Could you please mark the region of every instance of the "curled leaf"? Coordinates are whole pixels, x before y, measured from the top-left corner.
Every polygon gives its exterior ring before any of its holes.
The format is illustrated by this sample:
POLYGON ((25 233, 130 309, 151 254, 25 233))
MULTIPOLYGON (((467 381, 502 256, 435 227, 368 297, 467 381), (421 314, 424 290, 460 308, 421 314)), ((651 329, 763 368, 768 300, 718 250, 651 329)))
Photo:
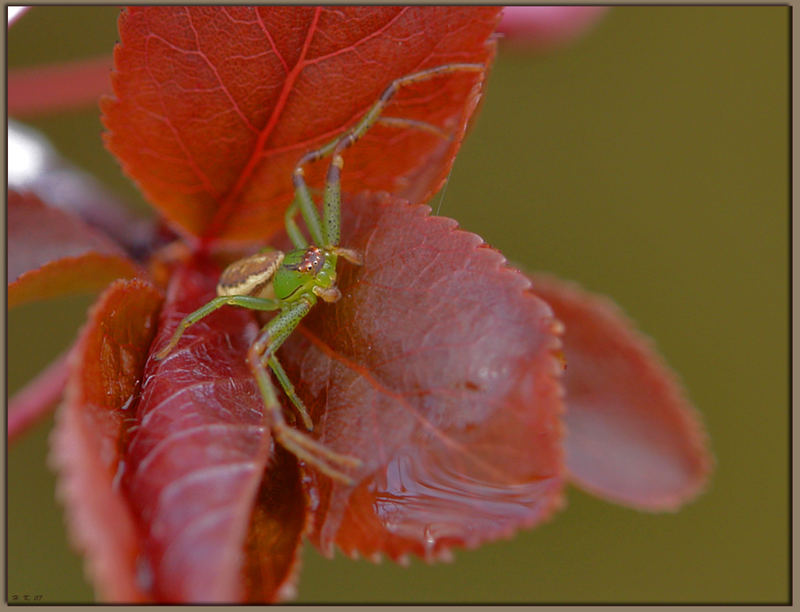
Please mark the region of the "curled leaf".
POLYGON ((574 284, 539 274, 532 276, 534 293, 548 302, 565 326, 564 349, 567 367, 565 377, 567 411, 565 415, 567 466, 571 480, 581 487, 604 498, 645 510, 673 510, 699 492, 706 482, 712 464, 703 427, 695 410, 685 397, 679 383, 648 340, 638 333, 631 321, 609 300, 583 291, 574 284))
POLYGON ((335 543, 346 553, 402 559, 410 553, 429 559, 446 556, 450 547, 474 546, 539 522, 559 506, 563 479, 561 446, 559 366, 553 354, 559 347, 550 308, 527 291, 528 281, 476 235, 458 230, 452 220, 428 217, 429 209, 380 196, 355 198, 345 209, 342 245, 363 251, 363 267, 341 262, 339 284, 343 297, 337 304, 317 306, 279 352, 291 380, 303 382, 301 394, 312 413, 321 442, 338 452, 357 455, 364 463, 354 488, 310 471, 312 508, 315 516, 312 540, 329 555, 335 543))
MULTIPOLYGON (((499 7, 417 7, 383 6, 361 7, 190 7, 131 7, 120 16, 120 43, 115 52, 116 71, 112 78, 115 97, 102 103, 107 144, 152 203, 183 233, 207 238, 266 239, 282 227, 282 214, 293 196, 292 169, 303 154, 325 144, 363 116, 392 80, 421 69, 454 62, 489 63, 495 47, 488 42, 498 19, 499 7)), ((348 170, 343 179, 345 189, 385 189, 425 199, 438 189, 446 176, 480 92, 480 76, 473 73, 457 73, 406 88, 387 108, 387 116, 426 121, 445 133, 443 137, 425 130, 376 125, 347 155, 348 170)), ((319 186, 325 164, 309 167, 309 183, 319 186)))
POLYGON ((101 289, 117 278, 136 276, 141 271, 113 241, 69 213, 47 206, 32 193, 23 194, 10 190, 8 194, 8 306, 13 307, 33 300, 50 298, 63 294, 101 289))
MULTIPOLYGON (((143 544, 153 598, 163 602, 238 602, 250 597, 270 602, 291 588, 298 547, 305 523, 304 500, 297 479, 297 468, 292 457, 275 459, 268 420, 244 355, 257 329, 253 315, 241 309, 224 308, 189 328, 178 345, 163 361, 149 360, 136 416, 136 426, 125 455, 126 469, 122 482, 143 533, 143 544), (245 541, 265 546, 258 554, 245 551, 245 541), (259 499, 264 504, 252 518, 253 506, 259 499), (262 570, 269 574, 251 582, 262 570), (274 479, 286 485, 275 490, 274 479), (295 480, 285 474, 294 470, 295 480), (292 520, 279 519, 290 514, 292 520)), ((204 260, 191 260, 177 270, 168 292, 153 353, 165 346, 182 317, 212 298, 219 269, 204 260)))
POLYGON ((118 476, 122 466, 121 452, 131 419, 131 408, 141 380, 144 360, 156 329, 155 323, 162 296, 150 284, 140 280, 116 282, 106 290, 90 312, 89 320, 70 355, 71 372, 63 406, 57 416, 57 423, 52 438, 52 464, 59 473, 59 494, 66 507, 70 534, 77 547, 85 553, 88 572, 102 601, 129 603, 148 600, 148 594, 138 581, 139 563, 142 550, 135 519, 119 486, 118 476))

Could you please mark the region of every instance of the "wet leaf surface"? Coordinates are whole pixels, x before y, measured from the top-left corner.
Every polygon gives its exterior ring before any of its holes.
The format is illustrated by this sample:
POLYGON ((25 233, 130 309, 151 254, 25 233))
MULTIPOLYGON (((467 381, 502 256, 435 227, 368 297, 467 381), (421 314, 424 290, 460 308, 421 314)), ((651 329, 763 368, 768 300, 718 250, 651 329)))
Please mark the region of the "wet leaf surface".
POLYGON ((695 409, 687 399, 673 372, 666 366, 650 341, 639 333, 632 322, 608 299, 584 291, 575 285, 544 275, 533 275, 533 291, 551 305, 557 318, 565 324, 564 349, 567 366, 565 377, 567 411, 565 415, 567 466, 571 479, 581 487, 603 498, 641 509, 654 510, 675 509, 700 491, 708 478, 712 463, 703 426, 695 409))
POLYGON ((527 291, 528 280, 504 265, 505 259, 476 236, 456 229, 454 220, 428 217, 428 207, 408 205, 385 196, 360 197, 345 208, 342 245, 364 251, 364 267, 341 262, 339 285, 344 297, 334 305, 319 305, 278 353, 292 379, 303 383, 301 395, 312 412, 320 440, 334 450, 359 456, 363 461, 355 489, 310 471, 312 508, 315 516, 312 540, 328 554, 335 543, 348 554, 379 555, 400 559, 411 553, 430 559, 446 556, 450 547, 475 546, 539 522, 559 506, 562 483, 560 365, 553 353, 559 348, 549 307, 527 291))
MULTIPOLYGON (((131 7, 120 18, 121 43, 115 51, 114 97, 102 104, 108 146, 155 207, 187 235, 263 240, 282 227, 282 214, 292 197, 291 173, 294 165, 304 153, 322 145, 353 124, 368 110, 391 80, 424 68, 455 62, 489 63, 495 48, 488 40, 498 20, 499 7, 174 7, 131 7)), ((378 125, 346 155, 345 190, 386 189, 423 202, 441 186, 480 93, 478 76, 462 72, 407 88, 385 111, 388 116, 426 120, 445 131, 447 139, 423 130, 378 125)), ((308 172, 310 184, 320 186, 324 163, 319 163, 308 172)))

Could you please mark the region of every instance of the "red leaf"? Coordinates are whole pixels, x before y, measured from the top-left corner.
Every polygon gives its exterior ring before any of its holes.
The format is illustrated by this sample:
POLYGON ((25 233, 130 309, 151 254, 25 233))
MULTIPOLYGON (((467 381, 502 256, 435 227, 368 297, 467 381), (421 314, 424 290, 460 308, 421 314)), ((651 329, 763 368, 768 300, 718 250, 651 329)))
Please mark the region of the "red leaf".
POLYGON ((136 276, 141 270, 112 241, 71 214, 45 205, 36 196, 9 190, 8 195, 8 306, 12 307, 26 302, 54 297, 63 294, 101 289, 117 278, 136 276))
POLYGON ((608 300, 585 292, 575 286, 541 274, 532 277, 534 292, 550 304, 559 320, 565 324, 564 349, 567 366, 565 382, 567 391, 566 436, 567 467, 572 480, 581 487, 602 497, 641 509, 652 510, 674 509, 700 491, 706 482, 712 462, 706 447, 706 436, 696 411, 686 399, 674 375, 663 362, 649 340, 639 334, 632 323, 608 300))
POLYGON ((317 306, 279 352, 292 380, 304 382, 301 394, 312 412, 321 441, 337 452, 359 456, 364 462, 355 489, 313 473, 312 504, 316 510, 312 540, 328 554, 335 542, 346 552, 373 556, 384 553, 396 560, 413 553, 429 559, 446 555, 450 546, 475 546, 541 521, 559 505, 562 483, 559 367, 553 353, 559 346, 550 309, 526 290, 529 281, 504 265, 505 259, 475 235, 457 230, 453 220, 428 217, 429 209, 378 196, 361 197, 345 208, 342 245, 364 251, 364 267, 341 262, 339 284, 343 297, 337 304, 317 306))
MULTIPOLYGON (((272 573, 264 584, 272 584, 268 599, 275 599, 293 576, 297 550, 305 522, 304 499, 296 481, 275 492, 272 480, 297 467, 283 460, 270 465, 259 494, 259 485, 271 454, 272 442, 261 400, 244 357, 257 329, 253 315, 241 309, 224 308, 188 329, 178 346, 162 361, 149 360, 136 418, 137 426, 126 454, 127 471, 122 481, 144 532, 146 557, 152 580, 153 598, 163 602, 237 602, 247 597, 242 578, 256 571, 246 560, 244 548, 255 498, 271 500, 271 505, 252 518, 253 528, 259 531, 250 540, 277 539, 264 554, 273 554, 263 567, 272 573), (288 513, 300 516, 284 523, 275 519, 288 513), (286 532, 275 531, 277 522, 286 532)), ((207 262, 193 261, 177 270, 169 290, 153 352, 164 346, 182 317, 212 298, 219 271, 207 262)))
MULTIPOLYGON (((356 122, 392 80, 420 69, 453 62, 489 63, 495 46, 487 42, 498 19, 499 7, 133 7, 122 14, 119 25, 121 41, 115 52, 116 72, 112 78, 115 97, 102 103, 108 145, 151 202, 184 233, 214 237, 263 240, 282 227, 282 214, 292 197, 291 168, 304 153, 322 145, 356 122)), ((472 73, 454 74, 408 88, 388 107, 386 115, 421 119, 443 128, 452 138, 448 141, 424 131, 377 126, 346 154, 345 190, 385 189, 424 200, 435 192, 446 176, 479 93, 478 77, 472 73)), ((309 171, 309 183, 319 185, 324 162, 309 171)))
POLYGON ((116 281, 101 297, 90 313, 89 321, 83 330, 70 356, 71 374, 52 440, 52 458, 54 467, 59 471, 59 493, 66 506, 69 528, 75 545, 86 553, 88 571, 102 600, 114 602, 143 602, 148 598, 138 582, 138 559, 141 552, 134 519, 118 485, 121 447, 124 443, 131 405, 141 379, 145 356, 155 331, 155 318, 162 299, 159 292, 143 280, 116 281))

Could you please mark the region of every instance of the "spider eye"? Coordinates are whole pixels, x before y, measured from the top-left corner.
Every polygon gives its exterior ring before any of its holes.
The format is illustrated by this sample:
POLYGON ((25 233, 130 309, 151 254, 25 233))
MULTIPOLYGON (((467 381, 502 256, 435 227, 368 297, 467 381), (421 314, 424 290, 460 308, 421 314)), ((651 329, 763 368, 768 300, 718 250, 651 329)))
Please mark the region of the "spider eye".
POLYGON ((301 260, 295 264, 287 266, 289 268, 305 274, 309 274, 315 276, 322 270, 325 262, 325 255, 322 249, 312 246, 307 249, 303 255, 301 260))
POLYGON ((309 247, 305 253, 299 267, 302 272, 309 273, 315 275, 322 269, 325 259, 322 250, 317 247, 309 247))

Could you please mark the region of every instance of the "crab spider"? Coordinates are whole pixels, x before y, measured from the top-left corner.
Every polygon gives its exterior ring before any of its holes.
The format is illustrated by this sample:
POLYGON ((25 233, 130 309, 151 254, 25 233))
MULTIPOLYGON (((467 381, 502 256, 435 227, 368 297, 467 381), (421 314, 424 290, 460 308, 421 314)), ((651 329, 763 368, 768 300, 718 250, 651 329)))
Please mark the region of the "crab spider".
POLYGON ((396 92, 404 86, 456 71, 484 72, 483 64, 452 63, 409 74, 393 81, 359 122, 341 136, 300 158, 293 173, 295 196, 285 215, 287 233, 295 248, 287 253, 274 250, 258 253, 233 262, 222 273, 216 288, 217 297, 183 319, 169 342, 154 358, 163 360, 176 345, 187 328, 226 304, 259 311, 278 311, 277 315, 264 326, 247 351, 247 363, 255 378, 277 442, 296 456, 322 473, 348 484, 353 484, 353 478, 346 472, 360 467, 361 461, 356 457, 335 452, 305 433, 287 423, 267 368, 271 370, 308 431, 314 430, 311 418, 275 353, 319 299, 332 304, 342 296, 336 285, 337 262, 340 256, 353 265, 363 265, 360 252, 340 246, 340 177, 343 166, 342 151, 352 145, 378 120, 390 125, 430 131, 442 135, 440 128, 417 120, 380 117, 383 109, 396 92), (304 165, 329 156, 333 157, 326 177, 321 220, 304 178, 304 165), (309 243, 294 220, 298 213, 302 215, 311 238, 309 243))

